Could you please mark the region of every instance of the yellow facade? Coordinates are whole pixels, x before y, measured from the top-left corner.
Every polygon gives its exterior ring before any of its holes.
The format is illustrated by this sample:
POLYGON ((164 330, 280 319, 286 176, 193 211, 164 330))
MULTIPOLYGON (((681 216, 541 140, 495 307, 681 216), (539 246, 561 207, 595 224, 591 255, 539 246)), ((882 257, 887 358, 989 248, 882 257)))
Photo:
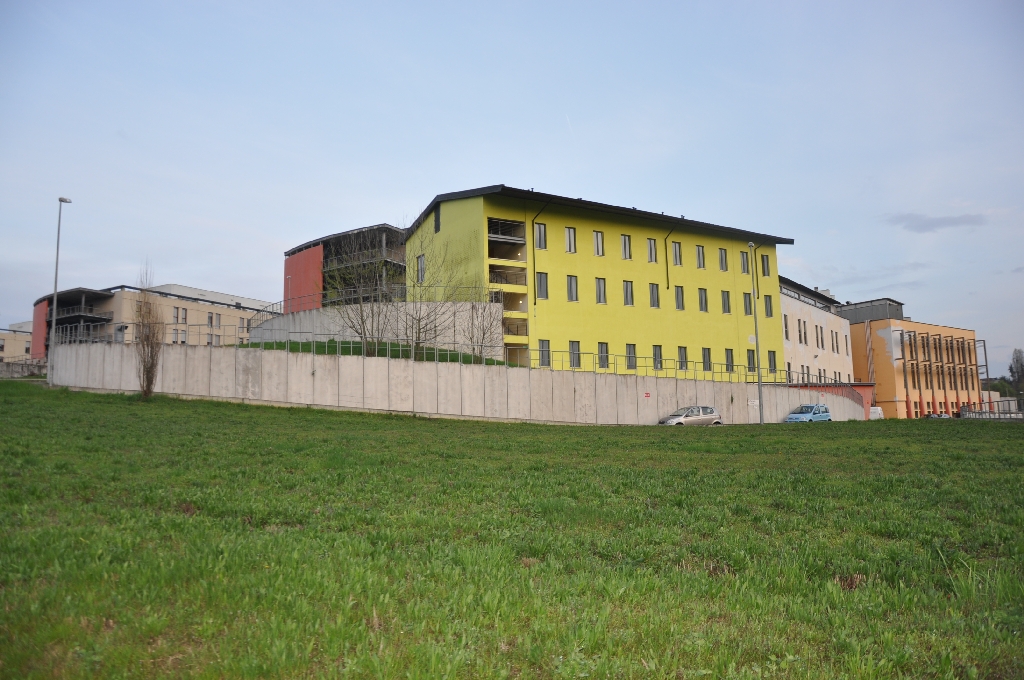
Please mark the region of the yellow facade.
POLYGON ((21 361, 31 358, 32 333, 29 331, 25 331, 14 329, 0 329, 0 362, 7 361, 21 361))
POLYGON ((787 240, 637 212, 636 218, 618 211, 544 200, 512 197, 497 193, 443 200, 418 220, 407 242, 408 284, 417 284, 416 256, 424 255, 427 271, 440 260, 458 271, 461 285, 482 285, 505 292, 506 348, 529 347, 531 363, 544 362, 541 341, 548 341, 552 368, 600 367, 599 343, 607 343, 610 367, 629 367, 627 345, 632 345, 638 367, 658 368, 652 358, 660 347, 662 368, 676 368, 680 347, 686 348, 687 369, 703 371, 703 349, 708 347, 714 372, 726 371, 730 349, 734 372, 743 372, 755 347, 753 308, 746 313, 744 294, 751 294, 753 282, 749 267, 754 267, 760 298, 750 297, 759 317, 762 367, 768 369, 770 352, 779 371, 784 370, 780 297, 775 244, 787 240), (495 229, 516 230, 522 224, 522 244, 495 241, 495 229), (745 274, 741 262, 751 240, 759 247, 745 274), (699 309, 699 288, 706 290, 707 312, 699 309), (539 289, 538 274, 547 274, 547 296, 539 289), (605 302, 598 302, 598 279, 604 279, 605 302), (579 342, 579 359, 570 356, 570 342, 579 342), (703 246, 704 267, 697 267, 697 246, 703 246), (683 310, 677 309, 676 287, 682 287, 683 310), (575 276, 576 300, 571 300, 569 276, 575 276), (626 299, 625 282, 632 282, 632 305, 626 299), (723 311, 723 290, 729 294, 729 311, 723 311), (603 241, 603 255, 596 249, 595 232, 603 241), (652 306, 651 285, 657 289, 657 306, 652 306), (628 258, 623 254, 623 237, 629 238, 628 258), (725 251, 725 272, 720 265, 720 249, 725 251), (766 256, 767 271, 762 273, 761 257, 766 256), (675 247, 679 248, 681 262, 675 263, 675 247), (547 242, 540 243, 540 224, 547 242), (507 221, 496 227, 492 220, 507 221))
POLYGON ((955 415, 964 404, 973 410, 983 401, 978 373, 976 337, 974 331, 901 319, 878 319, 850 325, 854 359, 855 380, 875 383, 875 401, 887 418, 921 418, 935 413, 955 415))

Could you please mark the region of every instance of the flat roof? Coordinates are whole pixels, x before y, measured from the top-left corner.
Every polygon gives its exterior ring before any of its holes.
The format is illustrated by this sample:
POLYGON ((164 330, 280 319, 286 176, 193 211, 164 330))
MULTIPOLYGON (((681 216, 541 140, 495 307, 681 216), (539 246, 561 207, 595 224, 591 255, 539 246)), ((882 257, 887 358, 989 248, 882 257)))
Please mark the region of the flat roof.
POLYGON ((285 257, 290 256, 296 253, 335 238, 380 229, 389 229, 404 235, 406 230, 394 226, 386 223, 382 223, 374 225, 340 232, 308 241, 285 252, 285 257))
POLYGON ((770 235, 673 216, 585 200, 581 198, 572 198, 510 187, 500 184, 480 188, 437 195, 410 226, 408 231, 411 236, 440 202, 492 195, 531 201, 533 202, 606 213, 629 217, 662 222, 690 229, 697 229, 711 231, 734 237, 766 243, 790 245, 794 243, 793 239, 770 235))
MULTIPOLYGON (((271 303, 253 299, 236 296, 175 284, 166 284, 150 288, 149 291, 159 296, 218 305, 233 308, 239 308, 254 311, 260 311, 271 303)), ((79 302, 83 293, 87 300, 108 299, 114 296, 114 292, 120 290, 139 291, 139 287, 126 285, 118 285, 103 289, 73 288, 58 292, 58 305, 69 300, 79 302)), ((53 294, 48 294, 35 301, 34 306, 53 299, 53 294)))

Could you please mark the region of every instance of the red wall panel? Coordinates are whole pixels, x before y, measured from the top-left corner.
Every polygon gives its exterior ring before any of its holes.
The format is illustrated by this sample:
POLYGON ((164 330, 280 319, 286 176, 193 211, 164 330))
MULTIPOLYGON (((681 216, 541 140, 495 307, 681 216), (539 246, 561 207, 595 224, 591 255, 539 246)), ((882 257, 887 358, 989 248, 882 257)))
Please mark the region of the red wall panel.
POLYGON ((49 307, 50 299, 42 301, 34 307, 33 313, 33 317, 31 355, 32 359, 40 359, 46 357, 47 318, 49 311, 49 307))
POLYGON ((321 307, 321 295, 323 288, 323 245, 317 245, 285 258, 284 275, 285 275, 283 296, 284 304, 283 309, 285 313, 317 308, 321 307))

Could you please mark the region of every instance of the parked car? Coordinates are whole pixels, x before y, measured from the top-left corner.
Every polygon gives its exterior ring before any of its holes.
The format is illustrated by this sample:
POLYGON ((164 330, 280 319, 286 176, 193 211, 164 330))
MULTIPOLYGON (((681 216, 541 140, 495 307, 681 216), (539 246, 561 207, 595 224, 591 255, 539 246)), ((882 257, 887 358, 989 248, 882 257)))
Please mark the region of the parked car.
POLYGON ((668 416, 659 420, 659 425, 713 425, 717 426, 723 424, 721 416, 715 408, 706 406, 690 406, 679 409, 668 416))
POLYGON ((951 416, 945 413, 932 413, 927 416, 927 418, 932 419, 949 419, 951 416))
POLYGON ((883 411, 881 407, 874 406, 870 408, 870 420, 884 419, 884 415, 883 411))
POLYGON ((791 412, 785 422, 831 422, 831 415, 828 406, 824 404, 802 404, 791 412))

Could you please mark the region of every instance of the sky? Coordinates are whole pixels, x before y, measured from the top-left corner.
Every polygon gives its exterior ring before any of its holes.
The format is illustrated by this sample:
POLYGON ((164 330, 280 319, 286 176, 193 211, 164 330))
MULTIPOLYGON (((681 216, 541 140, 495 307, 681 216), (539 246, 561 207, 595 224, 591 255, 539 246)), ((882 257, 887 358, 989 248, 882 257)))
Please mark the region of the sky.
POLYGON ((406 227, 436 194, 500 184, 650 210, 796 239, 794 246, 780 246, 780 273, 848 300, 895 297, 914 320, 974 329, 987 343, 991 374, 1004 374, 1013 347, 1024 347, 1024 2, 971 2, 521 3, 20 2, 0 2, 0 327, 31 318, 33 301, 52 291, 58 195, 73 199, 62 215, 60 288, 134 284, 147 261, 158 283, 176 283, 272 301, 282 298, 283 251, 312 238, 381 222, 406 227))

